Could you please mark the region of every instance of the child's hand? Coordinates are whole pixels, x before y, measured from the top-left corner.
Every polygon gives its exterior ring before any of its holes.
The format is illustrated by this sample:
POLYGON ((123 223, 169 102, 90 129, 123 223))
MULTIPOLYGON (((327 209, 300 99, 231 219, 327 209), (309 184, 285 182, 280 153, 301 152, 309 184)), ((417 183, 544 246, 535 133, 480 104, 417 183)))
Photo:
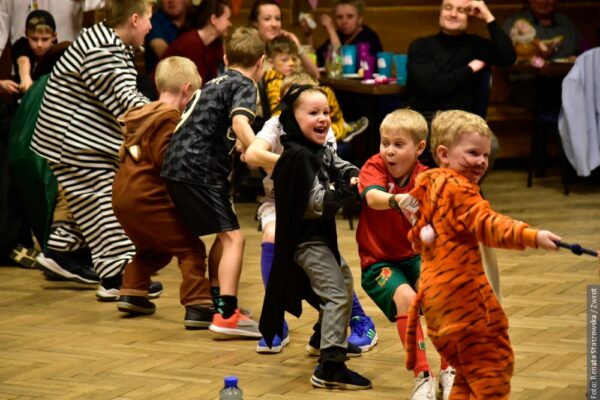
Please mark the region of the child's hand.
POLYGON ((24 93, 31 87, 33 83, 31 79, 29 78, 24 78, 20 84, 19 86, 19 90, 23 93, 24 93))
POLYGON ((409 194, 396 194, 395 199, 399 206, 403 214, 413 226, 417 220, 417 216, 419 209, 419 204, 417 200, 409 194))
POLYGON ((353 185, 357 185, 359 182, 359 177, 352 177, 350 180, 350 184, 353 185))
POLYGON ((538 247, 547 250, 557 250, 559 249, 555 242, 556 241, 560 241, 561 239, 560 237, 549 231, 545 230, 539 230, 536 236, 536 243, 538 247))
POLYGON ((0 94, 10 94, 10 95, 18 93, 19 89, 19 85, 15 82, 11 80, 0 80, 0 94))

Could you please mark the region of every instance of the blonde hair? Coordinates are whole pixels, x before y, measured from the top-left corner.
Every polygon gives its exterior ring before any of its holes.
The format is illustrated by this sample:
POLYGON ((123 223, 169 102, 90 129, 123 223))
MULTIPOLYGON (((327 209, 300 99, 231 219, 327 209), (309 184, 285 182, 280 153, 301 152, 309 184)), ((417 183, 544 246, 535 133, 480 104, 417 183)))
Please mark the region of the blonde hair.
POLYGON ((202 81, 195 64, 189 59, 184 57, 174 56, 163 59, 159 62, 156 68, 155 75, 155 83, 158 91, 162 93, 166 91, 171 92, 179 92, 184 84, 191 83, 192 93, 201 87, 202 81))
POLYGON ((55 34, 55 29, 50 26, 45 19, 41 18, 34 17, 29 20, 26 27, 26 35, 39 34, 48 34, 52 35, 55 34))
POLYGON ((320 83, 313 78, 307 73, 303 71, 298 71, 290 74, 283 79, 281 84, 280 93, 280 97, 283 98, 291 86, 295 84, 300 85, 311 85, 318 86, 320 83))
POLYGON ((300 94, 296 100, 293 105, 293 110, 296 111, 296 110, 299 106, 303 98, 309 94, 315 93, 319 93, 326 97, 327 99, 327 95, 325 92, 321 87, 317 86, 312 87, 305 90, 300 94))
POLYGON ((231 36, 225 47, 225 52, 229 66, 238 66, 244 68, 250 68, 254 66, 264 54, 265 50, 265 46, 257 30, 253 28, 241 27, 235 30, 231 36))
POLYGON ((448 111, 438 112, 432 122, 431 127, 431 152, 435 161, 439 165, 440 161, 437 157, 437 149, 441 144, 449 149, 465 134, 477 134, 493 140, 494 135, 484 119, 477 115, 461 110, 450 110, 448 111))
POLYGON ((115 28, 121 26, 126 23, 133 14, 137 14, 141 16, 148 12, 152 8, 153 0, 106 0, 104 9, 105 13, 105 23, 108 27, 115 28))
POLYGON ((428 129, 427 121, 425 119, 420 113, 410 109, 398 109, 386 115, 380 126, 380 132, 392 130, 400 130, 408 134, 414 142, 416 144, 427 139, 428 129))

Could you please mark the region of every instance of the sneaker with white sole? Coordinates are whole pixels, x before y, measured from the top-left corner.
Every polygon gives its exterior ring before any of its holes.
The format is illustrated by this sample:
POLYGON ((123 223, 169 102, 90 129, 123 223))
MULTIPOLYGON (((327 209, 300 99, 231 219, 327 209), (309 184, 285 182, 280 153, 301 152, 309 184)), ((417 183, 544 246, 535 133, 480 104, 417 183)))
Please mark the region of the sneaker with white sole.
POLYGON ((356 316, 351 318, 349 323, 351 332, 348 338, 348 341, 361 349, 363 353, 372 349, 378 342, 378 336, 376 332, 374 324, 371 318, 367 316, 356 316))
POLYGON ((131 315, 147 315, 154 314, 156 309, 155 304, 150 301, 147 297, 143 296, 137 296, 125 295, 119 297, 117 305, 117 309, 122 312, 127 313, 131 315))
MULTIPOLYGON (((98 301, 105 302, 111 302, 118 301, 119 297, 119 288, 110 287, 106 287, 101 284, 98 288, 96 292, 96 296, 98 301)), ((159 298, 163 291, 163 286, 160 282, 156 281, 151 283, 148 289, 148 299, 154 299, 159 298)))
POLYGON ((259 330, 259 323, 242 314, 239 309, 236 309, 233 315, 226 319, 219 313, 214 314, 212 322, 209 327, 209 330, 220 334, 232 336, 240 336, 256 338, 261 338, 262 336, 259 330))
POLYGON ((281 352, 283 347, 289 344, 289 335, 287 322, 284 319, 283 330, 283 338, 281 338, 277 335, 274 336, 271 347, 269 347, 263 337, 257 342, 256 352, 262 354, 276 354, 281 352))
POLYGON ((369 389, 373 386, 370 380, 344 366, 343 367, 334 369, 325 369, 320 366, 316 367, 310 381, 313 387, 329 389, 356 390, 360 390, 369 389))
POLYGON ((350 130, 346 136, 341 140, 347 143, 354 139, 357 136, 365 132, 369 125, 369 121, 367 117, 362 117, 354 122, 349 122, 350 130))
POLYGON ((67 280, 83 284, 98 284, 100 279, 95 271, 89 266, 83 266, 73 260, 73 261, 66 262, 64 255, 57 251, 53 251, 48 249, 45 254, 41 253, 36 257, 37 262, 41 267, 42 270, 46 270, 63 277, 67 280))
POLYGON ((444 370, 440 372, 439 380, 440 386, 440 390, 442 393, 442 400, 448 400, 451 392, 456 373, 456 370, 450 366, 444 370))
POLYGON ((423 371, 415 379, 415 385, 409 400, 437 400, 437 393, 438 383, 436 379, 428 372, 423 371))

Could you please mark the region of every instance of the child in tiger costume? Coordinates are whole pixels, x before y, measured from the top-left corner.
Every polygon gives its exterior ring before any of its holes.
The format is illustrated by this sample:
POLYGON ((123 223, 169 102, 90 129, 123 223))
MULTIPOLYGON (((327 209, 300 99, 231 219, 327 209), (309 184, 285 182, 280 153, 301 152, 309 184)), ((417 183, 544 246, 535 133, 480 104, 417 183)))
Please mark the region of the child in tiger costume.
POLYGON ((428 334, 437 350, 457 371, 450 399, 508 399, 510 394, 510 381, 513 371, 514 358, 508 335, 508 320, 484 273, 478 241, 488 246, 515 249, 530 247, 557 250, 556 240, 561 238, 548 231, 531 229, 524 223, 494 212, 489 203, 482 198, 477 185, 487 168, 493 134, 483 119, 473 114, 462 111, 451 110, 439 113, 432 122, 431 140, 432 152, 439 168, 423 172, 417 179, 415 188, 410 193, 418 203, 419 210, 414 226, 408 234, 415 250, 421 253, 422 261, 418 294, 410 307, 407 337, 407 368, 412 369, 415 365, 417 323, 420 306, 426 320, 428 334))
MULTIPOLYGON (((383 312, 391 323, 395 323, 402 345, 406 344, 407 319, 409 307, 416 294, 420 268, 420 256, 413 250, 407 235, 412 226, 408 220, 399 212, 399 206, 415 186, 415 181, 418 175, 428 168, 417 160, 425 148, 428 128, 425 118, 415 110, 401 109, 386 115, 380 127, 380 152, 369 159, 361 169, 359 177, 359 190, 363 203, 360 213, 356 236, 361 263, 361 283, 364 290, 383 312)), ((425 351, 423 331, 418 323, 416 334, 419 345, 416 351, 416 361, 413 371, 415 379, 415 386, 410 396, 410 400, 435 400, 438 387, 437 381, 429 365, 425 351)), ((447 400, 450 393, 455 371, 442 359, 439 378, 443 393, 443 400, 447 400)))

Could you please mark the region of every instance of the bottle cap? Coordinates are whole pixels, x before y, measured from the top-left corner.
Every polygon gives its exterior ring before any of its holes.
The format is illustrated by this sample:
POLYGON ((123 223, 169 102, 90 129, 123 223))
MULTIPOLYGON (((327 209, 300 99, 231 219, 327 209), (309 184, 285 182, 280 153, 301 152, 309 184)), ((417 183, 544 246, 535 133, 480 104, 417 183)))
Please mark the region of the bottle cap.
POLYGON ((236 376, 226 376, 224 379, 224 383, 226 387, 236 387, 238 384, 238 377, 236 376))

